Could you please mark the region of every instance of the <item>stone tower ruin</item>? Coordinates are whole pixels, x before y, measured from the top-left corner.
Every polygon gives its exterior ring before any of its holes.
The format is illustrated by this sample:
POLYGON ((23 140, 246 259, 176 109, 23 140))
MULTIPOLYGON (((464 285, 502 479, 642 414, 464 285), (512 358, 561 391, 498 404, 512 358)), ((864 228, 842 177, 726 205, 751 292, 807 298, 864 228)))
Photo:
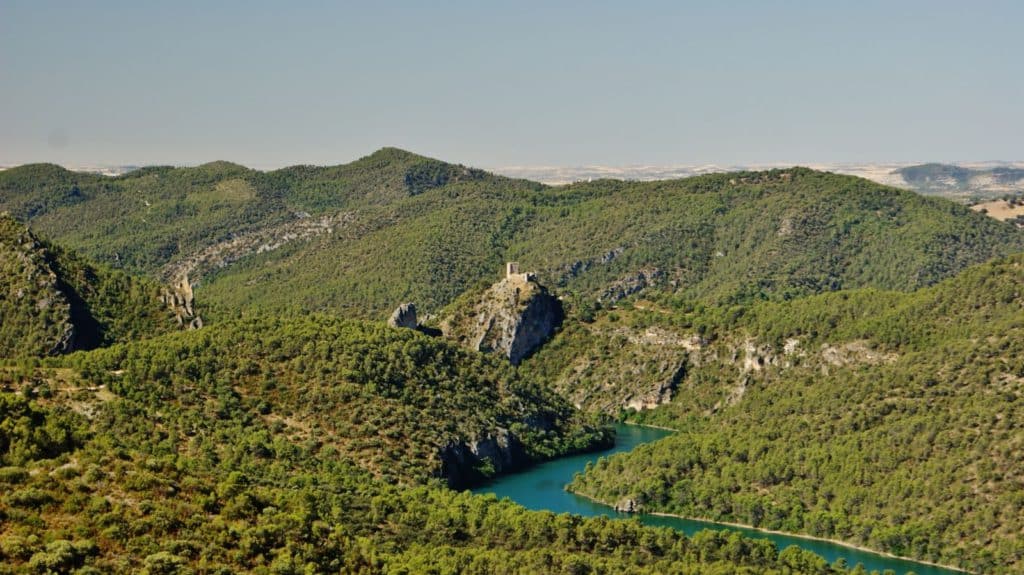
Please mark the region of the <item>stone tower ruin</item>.
POLYGON ((527 272, 521 273, 518 262, 507 262, 506 267, 506 279, 525 282, 535 281, 535 274, 531 272, 527 272))

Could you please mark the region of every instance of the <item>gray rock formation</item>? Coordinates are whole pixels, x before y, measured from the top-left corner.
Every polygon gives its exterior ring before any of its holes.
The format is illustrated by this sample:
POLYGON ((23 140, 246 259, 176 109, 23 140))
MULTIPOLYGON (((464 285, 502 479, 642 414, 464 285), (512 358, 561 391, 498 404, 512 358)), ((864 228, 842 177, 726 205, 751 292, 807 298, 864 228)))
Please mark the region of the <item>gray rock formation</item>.
POLYGON ((470 307, 456 310, 453 315, 444 319, 440 325, 444 336, 472 350, 502 354, 515 366, 551 337, 564 318, 561 302, 553 296, 529 274, 517 274, 509 276, 493 285, 479 296, 470 307))
POLYGON ((552 383, 556 390, 578 407, 587 411, 598 411, 614 416, 624 408, 642 411, 667 403, 675 397, 691 369, 705 364, 708 342, 697 335, 675 329, 651 326, 638 329, 619 322, 603 322, 579 326, 589 332, 593 347, 576 354, 552 383), (615 349, 614 353, 609 356, 600 353, 600 349, 615 349))
POLYGON ((454 442, 446 446, 441 453, 442 466, 441 475, 446 478, 450 486, 458 488, 477 482, 492 473, 496 474, 505 473, 525 466, 529 461, 522 444, 516 436, 504 428, 498 428, 496 432, 472 441, 454 442))
POLYGON ((416 310, 415 304, 411 303, 403 303, 393 312, 388 321, 388 325, 392 327, 396 327, 412 329, 417 329, 419 325, 416 310))
POLYGON ((626 298, 662 281, 666 275, 664 272, 656 268, 650 269, 643 269, 632 275, 620 279, 609 286, 598 299, 603 303, 608 304, 613 304, 622 299, 626 298))
POLYGON ((171 287, 162 289, 161 299, 175 315, 179 327, 190 329, 200 329, 203 325, 203 320, 195 311, 195 304, 192 286, 187 276, 182 276, 171 287))
POLYGON ((640 512, 640 506, 633 498, 624 498, 614 505, 614 509, 616 512, 629 513, 631 514, 640 512))
POLYGON ((0 322, 10 322, 4 328, 4 340, 0 342, 0 356, 7 357, 22 354, 58 355, 76 350, 79 335, 73 320, 72 308, 46 248, 27 228, 5 212, 0 212, 0 269, 3 273, 0 283, 0 322))
POLYGON ((295 212, 294 219, 280 224, 239 234, 190 254, 184 258, 165 265, 160 274, 166 283, 177 284, 183 276, 190 278, 198 284, 207 275, 217 270, 225 268, 246 257, 276 250, 291 243, 308 240, 326 234, 341 234, 356 222, 355 212, 344 212, 314 218, 304 212, 295 212))

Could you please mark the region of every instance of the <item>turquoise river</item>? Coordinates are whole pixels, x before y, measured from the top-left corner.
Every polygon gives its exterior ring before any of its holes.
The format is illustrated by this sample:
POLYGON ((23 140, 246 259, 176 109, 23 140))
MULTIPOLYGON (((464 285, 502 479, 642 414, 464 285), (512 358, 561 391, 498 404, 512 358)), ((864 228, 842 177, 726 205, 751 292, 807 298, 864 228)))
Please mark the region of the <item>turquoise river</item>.
MULTIPOLYGON (((606 451, 562 458, 535 466, 523 472, 502 476, 472 491, 479 494, 492 493, 501 498, 507 498, 531 510, 547 510, 557 513, 567 512, 587 516, 604 515, 614 517, 629 517, 608 507, 569 493, 564 488, 576 474, 584 469, 587 463, 612 454, 631 450, 638 445, 659 439, 672 432, 647 427, 620 425, 617 430, 616 446, 606 451)), ((703 529, 726 529, 738 531, 750 537, 765 538, 773 541, 780 550, 793 545, 812 551, 833 563, 842 556, 851 568, 860 562, 869 572, 891 570, 899 575, 912 572, 918 575, 963 575, 963 572, 879 554, 825 541, 723 525, 715 522, 643 514, 636 517, 645 524, 671 527, 690 535, 703 529)))

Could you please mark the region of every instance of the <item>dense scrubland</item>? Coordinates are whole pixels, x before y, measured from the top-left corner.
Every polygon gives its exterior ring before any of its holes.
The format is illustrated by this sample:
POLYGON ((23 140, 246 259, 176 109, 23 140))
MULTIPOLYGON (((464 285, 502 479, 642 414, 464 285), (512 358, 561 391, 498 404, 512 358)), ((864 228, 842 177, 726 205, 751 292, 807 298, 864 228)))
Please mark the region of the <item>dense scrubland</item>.
MULTIPOLYGON (((22 365, 6 369, 0 403, 0 475, 5 495, 0 499, 2 571, 21 572, 384 572, 534 572, 827 573, 833 570, 813 554, 792 550, 780 554, 767 542, 710 533, 690 539, 669 530, 643 527, 636 523, 525 511, 511 503, 449 490, 442 481, 448 470, 438 458, 448 446, 494 433, 504 425, 521 440, 525 458, 534 461, 605 442, 608 434, 544 388, 520 377, 498 360, 465 352, 411 331, 321 318, 302 320, 249 320, 70 356, 44 365, 22 365)), ((490 461, 466 472, 493 473, 490 461)))
POLYGON ((760 298, 779 299, 858 286, 905 290, 930 285, 970 265, 1024 250, 1024 233, 947 200, 924 197, 857 178, 800 169, 711 175, 664 182, 595 181, 557 187, 506 178, 392 149, 385 149, 350 164, 333 167, 300 166, 265 173, 218 161, 193 168, 146 168, 114 178, 69 172, 55 166, 31 165, 0 172, 0 208, 29 223, 35 232, 100 262, 155 277, 191 268, 204 302, 229 312, 241 307, 280 310, 323 310, 360 318, 384 319, 398 301, 416 301, 420 310, 433 314, 479 281, 493 281, 506 260, 518 261, 547 285, 583 299, 609 301, 650 286, 706 301, 747 302, 760 298), (203 249, 214 249, 198 266, 181 265, 203 249), (308 231, 310 222, 322 222, 322 234, 308 231))
POLYGON ((220 161, 193 168, 151 167, 110 179, 38 164, 0 172, 0 308, 0 484, 0 572, 299 572, 842 573, 812 554, 711 531, 691 537, 626 521, 557 516, 451 490, 537 461, 608 444, 610 417, 678 429, 677 434, 591 466, 570 488, 606 502, 633 499, 646 511, 671 512, 825 537, 987 573, 1012 573, 1024 567, 1022 448, 1024 232, 948 201, 924 197, 853 178, 799 168, 715 175, 664 182, 595 181, 550 188, 387 148, 348 165, 259 171, 220 161), (561 299, 567 315, 552 339, 518 367, 414 330, 387 328, 379 321, 402 301, 415 301, 427 324, 481 297, 507 260, 516 260, 561 299), (189 276, 208 326, 185 332, 166 301, 166 288, 189 276))
MULTIPOLYGON (((967 567, 978 572, 1012 572, 1022 566, 1024 482, 1018 463, 1024 439, 1022 430, 1024 311, 1024 258, 1018 256, 971 268, 953 279, 913 293, 855 290, 754 306, 723 315, 661 307, 664 313, 619 309, 620 320, 640 329, 700 330, 707 344, 685 367, 672 402, 630 417, 637 421, 673 427, 680 433, 602 462, 572 484, 575 491, 610 502, 631 498, 650 509, 838 539, 898 554, 967 567)), ((576 339, 587 344, 575 351, 559 350, 558 356, 595 354, 594 340, 576 339)))

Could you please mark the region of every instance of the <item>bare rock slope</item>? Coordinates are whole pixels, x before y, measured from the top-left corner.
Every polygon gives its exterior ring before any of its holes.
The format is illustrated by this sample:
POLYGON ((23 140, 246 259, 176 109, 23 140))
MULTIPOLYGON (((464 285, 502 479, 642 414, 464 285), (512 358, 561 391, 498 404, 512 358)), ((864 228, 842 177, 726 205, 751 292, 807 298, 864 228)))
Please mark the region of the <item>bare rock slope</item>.
POLYGON ((529 274, 511 274, 470 300, 457 303, 453 312, 442 320, 441 329, 445 337, 452 340, 469 349, 491 353, 498 353, 508 358, 513 365, 517 365, 551 337, 555 330, 560 326, 564 316, 561 302, 552 295, 529 274))

